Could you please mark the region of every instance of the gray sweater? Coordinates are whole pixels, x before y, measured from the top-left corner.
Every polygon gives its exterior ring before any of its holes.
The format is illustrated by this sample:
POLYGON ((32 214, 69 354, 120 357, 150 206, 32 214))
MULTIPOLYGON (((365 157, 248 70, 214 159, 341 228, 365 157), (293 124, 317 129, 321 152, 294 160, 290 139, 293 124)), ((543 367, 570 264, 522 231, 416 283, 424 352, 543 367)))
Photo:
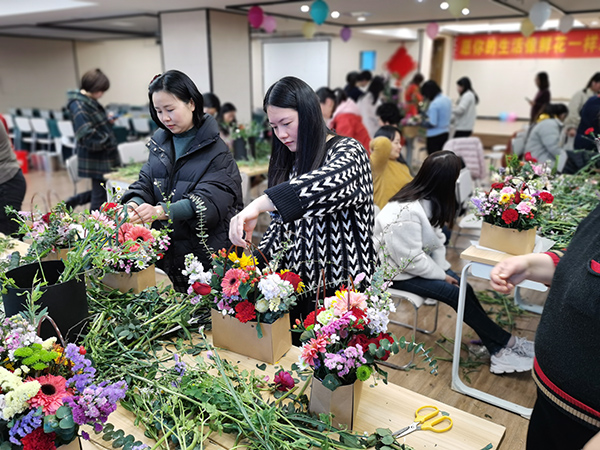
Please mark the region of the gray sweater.
POLYGON ((20 167, 18 163, 14 152, 12 148, 11 142, 7 132, 2 123, 0 123, 0 185, 12 179, 18 172, 20 167))
POLYGON ((553 163, 555 159, 563 150, 559 143, 560 136, 563 125, 558 119, 550 118, 542 121, 533 126, 525 145, 525 152, 530 152, 532 156, 540 163, 546 162, 553 163))

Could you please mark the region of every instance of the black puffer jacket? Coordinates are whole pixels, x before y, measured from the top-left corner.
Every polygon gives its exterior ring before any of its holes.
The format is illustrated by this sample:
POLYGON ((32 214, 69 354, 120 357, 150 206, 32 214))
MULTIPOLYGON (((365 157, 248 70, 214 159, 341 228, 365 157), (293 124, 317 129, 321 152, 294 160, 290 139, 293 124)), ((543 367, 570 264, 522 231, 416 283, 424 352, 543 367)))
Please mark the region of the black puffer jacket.
MULTIPOLYGON (((191 200, 196 214, 193 218, 185 220, 174 219, 172 225, 171 244, 164 258, 158 264, 169 276, 179 290, 185 287, 185 278, 181 278, 181 271, 184 267, 184 256, 189 253, 194 253, 207 269, 211 263, 210 252, 230 246, 228 235, 230 219, 243 207, 241 187, 241 179, 237 165, 225 143, 220 139, 218 125, 211 116, 205 114, 203 123, 186 153, 175 162, 172 135, 161 128, 155 133, 147 145, 149 152, 148 162, 141 169, 138 181, 132 184, 122 198, 122 203, 139 200, 154 205, 165 202, 170 194, 171 204, 184 199, 191 200), (199 225, 208 237, 206 241, 208 250, 198 236, 199 225), (194 198, 201 200, 207 210, 201 213, 194 198)), ((157 227, 167 224, 155 222, 153 226, 157 227)))

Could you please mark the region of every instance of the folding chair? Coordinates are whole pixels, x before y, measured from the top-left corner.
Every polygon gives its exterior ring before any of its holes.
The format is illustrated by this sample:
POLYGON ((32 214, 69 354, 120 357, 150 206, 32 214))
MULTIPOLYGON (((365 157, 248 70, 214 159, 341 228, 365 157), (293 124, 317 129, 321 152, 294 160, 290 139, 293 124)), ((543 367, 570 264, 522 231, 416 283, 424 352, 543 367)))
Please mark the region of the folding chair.
POLYGON ((120 143, 117 148, 119 153, 122 165, 141 162, 146 162, 148 158, 148 149, 146 148, 145 141, 133 141, 135 142, 120 143))

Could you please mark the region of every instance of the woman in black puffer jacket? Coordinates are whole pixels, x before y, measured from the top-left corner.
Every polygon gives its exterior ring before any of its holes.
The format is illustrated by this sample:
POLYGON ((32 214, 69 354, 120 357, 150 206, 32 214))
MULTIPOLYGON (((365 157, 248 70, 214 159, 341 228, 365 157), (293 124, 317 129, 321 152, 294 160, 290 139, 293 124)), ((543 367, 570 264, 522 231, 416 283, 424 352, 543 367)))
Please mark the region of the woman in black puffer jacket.
POLYGON ((171 70, 153 79, 149 86, 150 114, 159 127, 147 145, 150 154, 148 161, 141 170, 138 181, 132 184, 122 198, 122 202, 128 206, 131 223, 152 222, 154 227, 166 226, 169 218, 172 222, 171 244, 164 257, 157 265, 167 273, 177 291, 187 291, 187 278, 181 274, 186 253, 194 253, 206 268, 210 267, 212 252, 231 245, 228 238, 229 221, 242 207, 241 179, 237 165, 227 147, 219 136, 218 124, 211 116, 203 113, 203 98, 192 80, 182 72, 171 70))

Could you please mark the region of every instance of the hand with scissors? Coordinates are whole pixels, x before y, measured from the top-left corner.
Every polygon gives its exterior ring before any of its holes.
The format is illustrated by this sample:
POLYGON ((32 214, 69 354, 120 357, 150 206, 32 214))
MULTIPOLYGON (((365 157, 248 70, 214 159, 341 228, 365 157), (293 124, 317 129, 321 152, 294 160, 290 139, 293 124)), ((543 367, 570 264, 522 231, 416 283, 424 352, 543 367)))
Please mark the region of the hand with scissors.
POLYGON ((393 433, 392 436, 397 437, 403 437, 417 430, 427 430, 439 433, 445 432, 451 429, 453 425, 453 421, 449 416, 441 415, 437 417, 440 412, 439 408, 435 406, 427 405, 419 408, 415 411, 415 421, 410 425, 393 433), (443 422, 447 422, 445 426, 436 426, 443 422), (433 410, 423 414, 423 411, 428 409, 433 410))

